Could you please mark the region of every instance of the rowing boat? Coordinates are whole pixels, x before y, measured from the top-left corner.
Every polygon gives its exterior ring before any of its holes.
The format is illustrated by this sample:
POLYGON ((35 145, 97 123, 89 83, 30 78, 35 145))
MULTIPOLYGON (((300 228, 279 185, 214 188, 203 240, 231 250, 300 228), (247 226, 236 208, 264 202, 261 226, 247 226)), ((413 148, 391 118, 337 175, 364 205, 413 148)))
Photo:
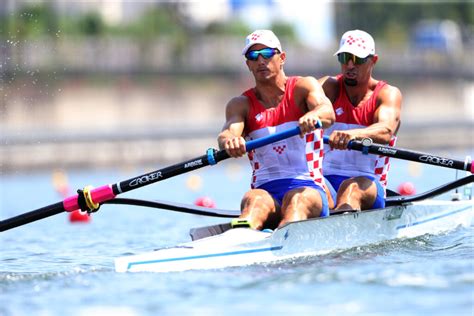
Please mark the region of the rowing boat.
POLYGON ((313 256, 354 247, 377 243, 398 238, 411 238, 426 234, 434 234, 452 230, 460 226, 469 227, 474 216, 474 204, 472 200, 457 201, 425 200, 368 211, 350 212, 290 223, 272 232, 259 231, 247 228, 236 228, 227 230, 220 234, 141 254, 115 258, 115 271, 120 272, 165 272, 201 269, 214 269, 280 261, 305 256, 313 256))

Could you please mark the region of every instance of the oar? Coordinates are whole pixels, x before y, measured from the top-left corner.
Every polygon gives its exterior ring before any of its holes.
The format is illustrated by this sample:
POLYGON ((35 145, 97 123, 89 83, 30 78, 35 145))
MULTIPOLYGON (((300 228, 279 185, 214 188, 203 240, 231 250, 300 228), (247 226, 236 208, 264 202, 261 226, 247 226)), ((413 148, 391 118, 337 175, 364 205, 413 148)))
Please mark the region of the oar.
MULTIPOLYGON (((4 220, 0 221, 0 232, 4 231, 55 215, 65 211, 71 212, 77 209, 81 209, 89 211, 96 211, 99 207, 100 203, 114 199, 117 195, 160 181, 209 165, 213 165, 230 157, 225 150, 218 151, 214 149, 210 148, 205 155, 190 160, 157 170, 114 184, 106 185, 93 189, 86 188, 78 194, 70 196, 62 201, 4 220)), ((254 140, 246 142, 246 150, 248 151, 300 134, 299 126, 294 128, 254 140)), ((316 127, 318 128, 323 127, 319 121, 316 127)))
POLYGON ((162 209, 191 214, 196 215, 209 216, 214 217, 233 218, 237 217, 241 214, 241 210, 233 210, 217 209, 198 206, 172 202, 174 203, 163 201, 153 201, 136 199, 124 198, 116 198, 111 200, 105 201, 102 204, 130 205, 146 207, 162 209))
MULTIPOLYGON (((463 161, 442 157, 427 153, 418 152, 406 149, 399 148, 373 143, 371 139, 367 138, 362 140, 351 140, 348 145, 348 149, 360 151, 365 154, 369 153, 411 161, 448 168, 452 169, 468 171, 469 172, 474 173, 474 166, 472 162, 467 159, 463 161)), ((326 134, 323 139, 326 144, 329 142, 329 138, 326 134)))
POLYGON ((402 204, 414 202, 423 200, 437 196, 455 189, 468 184, 474 182, 474 175, 470 175, 465 177, 446 184, 438 187, 426 192, 419 194, 411 196, 406 196, 388 197, 386 200, 386 206, 400 205, 402 204))

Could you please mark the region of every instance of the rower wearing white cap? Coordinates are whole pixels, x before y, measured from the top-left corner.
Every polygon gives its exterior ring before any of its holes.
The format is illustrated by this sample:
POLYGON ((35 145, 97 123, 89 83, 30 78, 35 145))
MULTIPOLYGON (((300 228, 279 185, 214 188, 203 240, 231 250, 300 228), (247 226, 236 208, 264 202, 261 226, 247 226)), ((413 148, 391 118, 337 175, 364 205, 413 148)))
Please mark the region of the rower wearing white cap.
POLYGON ((314 127, 319 120, 326 129, 333 123, 334 113, 331 105, 317 80, 313 77, 286 76, 283 69, 287 54, 282 49, 280 42, 271 30, 258 30, 247 36, 242 54, 246 59, 246 64, 255 79, 255 86, 229 101, 226 108, 226 121, 218 139, 219 147, 226 150, 231 157, 239 157, 246 154, 246 140, 257 139, 282 131, 299 126, 302 135, 291 137, 251 151, 248 155, 253 170, 251 178, 251 188, 244 196, 241 203, 242 214, 239 220, 233 222, 240 227, 242 223, 256 229, 275 228, 288 222, 329 215, 328 203, 321 170, 323 154, 322 130, 314 127))
POLYGON ((363 155, 359 152, 347 150, 348 142, 354 139, 361 140, 365 138, 371 138, 375 143, 394 145, 396 140, 396 135, 400 125, 400 117, 402 98, 400 90, 396 87, 373 78, 372 73, 378 59, 375 49, 374 39, 367 32, 359 30, 352 30, 343 34, 339 48, 335 54, 341 66, 341 74, 334 77, 324 77, 319 80, 322 85, 326 95, 331 101, 336 115, 336 121, 334 125, 324 131, 329 137, 329 144, 325 149, 325 155, 323 165, 323 173, 326 179, 334 188, 333 195, 336 209, 340 210, 353 209, 360 210, 384 207, 388 172, 389 167, 388 158, 374 155, 363 155))

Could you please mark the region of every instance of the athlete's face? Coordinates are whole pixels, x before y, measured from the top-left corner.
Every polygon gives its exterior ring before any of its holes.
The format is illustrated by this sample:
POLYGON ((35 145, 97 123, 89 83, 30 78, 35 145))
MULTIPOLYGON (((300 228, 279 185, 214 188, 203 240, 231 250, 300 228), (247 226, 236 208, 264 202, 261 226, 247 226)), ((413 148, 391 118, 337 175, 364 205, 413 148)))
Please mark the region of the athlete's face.
POLYGON ((250 47, 246 55, 246 63, 249 69, 253 74, 257 81, 263 80, 267 80, 271 78, 276 76, 283 69, 283 65, 286 58, 286 54, 284 52, 280 52, 276 49, 268 48, 267 46, 260 44, 256 44, 250 47))
POLYGON ((341 64, 341 68, 345 84, 349 86, 356 86, 360 83, 364 83, 368 82, 371 76, 373 68, 378 60, 378 56, 374 55, 366 58, 365 60, 353 56, 349 56, 346 58, 341 58, 338 56, 339 61, 341 64))

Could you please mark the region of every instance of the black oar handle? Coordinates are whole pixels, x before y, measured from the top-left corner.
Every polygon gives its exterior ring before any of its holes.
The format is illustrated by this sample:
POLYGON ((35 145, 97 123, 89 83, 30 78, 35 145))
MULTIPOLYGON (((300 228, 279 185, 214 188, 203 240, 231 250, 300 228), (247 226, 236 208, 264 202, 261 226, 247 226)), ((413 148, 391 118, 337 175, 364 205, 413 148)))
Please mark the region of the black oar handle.
MULTIPOLYGON (((474 167, 471 161, 461 161, 425 153, 399 148, 373 143, 371 139, 367 138, 362 140, 351 140, 348 145, 348 148, 352 150, 356 150, 366 154, 373 154, 411 161, 448 168, 467 171, 474 173, 474 167)), ((326 134, 323 138, 326 145, 329 141, 329 138, 326 134)))

